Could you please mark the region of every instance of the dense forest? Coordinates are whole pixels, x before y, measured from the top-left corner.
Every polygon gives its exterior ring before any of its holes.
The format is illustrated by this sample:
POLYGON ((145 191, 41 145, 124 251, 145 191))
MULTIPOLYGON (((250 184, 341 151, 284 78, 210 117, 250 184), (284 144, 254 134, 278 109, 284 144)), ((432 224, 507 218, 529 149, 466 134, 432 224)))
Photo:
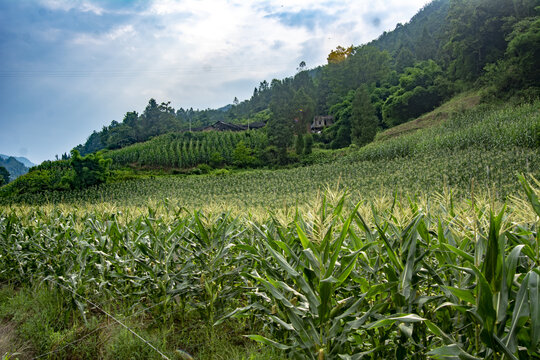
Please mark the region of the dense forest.
POLYGON ((232 104, 220 109, 197 110, 180 108, 176 110, 167 102, 159 103, 151 98, 142 114, 132 111, 126 113, 122 122, 115 121, 90 135, 85 143, 75 148, 83 155, 103 149, 119 149, 166 133, 192 130, 219 121, 234 123, 266 122, 267 145, 276 147, 282 162, 287 162, 287 151, 299 137, 309 132, 309 127, 315 115, 333 115, 336 123, 314 138, 323 148, 341 148, 353 144, 361 146, 372 141, 377 131, 406 122, 435 108, 454 94, 475 87, 487 89, 483 96, 504 99, 516 96, 529 99, 537 97, 540 92, 540 25, 538 0, 436 0, 422 8, 407 24, 398 24, 393 31, 383 33, 379 38, 367 44, 332 50, 328 56, 328 64, 312 69, 306 69, 305 62, 300 63, 295 75, 281 80, 263 81, 254 89, 251 98, 241 102, 236 98, 232 104))

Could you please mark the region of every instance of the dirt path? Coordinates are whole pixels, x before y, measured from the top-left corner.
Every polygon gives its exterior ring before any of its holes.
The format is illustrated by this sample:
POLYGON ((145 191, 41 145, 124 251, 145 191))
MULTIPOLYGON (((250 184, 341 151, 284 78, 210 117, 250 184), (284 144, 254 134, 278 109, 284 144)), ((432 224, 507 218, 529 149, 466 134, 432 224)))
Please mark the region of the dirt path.
POLYGON ((16 327, 12 322, 0 321, 0 359, 5 355, 9 355, 8 359, 18 359, 23 360, 30 359, 33 357, 28 344, 25 344, 18 340, 16 333, 16 327))

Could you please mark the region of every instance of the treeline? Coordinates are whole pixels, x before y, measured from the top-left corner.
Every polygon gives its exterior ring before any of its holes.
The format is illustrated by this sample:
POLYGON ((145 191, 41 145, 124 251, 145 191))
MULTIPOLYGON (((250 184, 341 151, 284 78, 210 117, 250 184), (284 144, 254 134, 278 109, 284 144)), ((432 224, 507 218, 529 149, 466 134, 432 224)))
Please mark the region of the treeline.
POLYGON ((118 149, 132 144, 146 141, 155 136, 167 133, 190 130, 194 128, 205 126, 217 121, 227 121, 226 117, 227 113, 225 109, 220 109, 194 110, 191 108, 187 110, 181 108, 177 110, 170 106, 170 102, 165 102, 158 104, 155 99, 150 99, 143 113, 139 115, 136 111, 127 112, 121 122, 113 120, 109 126, 104 126, 100 132, 95 131, 90 135, 85 144, 78 145, 75 149, 84 155, 104 149, 118 149))
POLYGON ((359 46, 338 47, 329 54, 327 65, 308 70, 304 61, 300 63, 296 75, 282 80, 262 81, 254 90, 250 99, 240 102, 235 98, 232 105, 216 110, 173 109, 169 102, 159 104, 152 98, 143 113, 128 112, 121 123, 114 121, 99 132, 94 132, 85 144, 76 147, 83 155, 103 148, 118 149, 165 133, 183 131, 212 123, 219 120, 236 123, 255 121, 267 121, 268 144, 277 148, 279 160, 286 161, 288 150, 297 143, 300 149, 314 115, 329 115, 335 116, 335 124, 314 138, 322 147, 339 148, 354 144, 361 146, 372 141, 377 131, 403 123, 433 109, 454 94, 475 86, 488 88, 488 96, 507 98, 513 96, 536 98, 540 93, 540 8, 537 0, 435 0, 423 8, 406 24, 398 24, 393 31, 384 33, 371 43, 359 46))
POLYGON ((100 152, 83 156, 82 157, 78 151, 73 149, 68 160, 45 161, 39 165, 31 168, 29 172, 23 176, 19 177, 5 186, 0 190, 0 197, 14 197, 25 194, 32 194, 47 191, 57 191, 87 188, 94 185, 98 185, 107 181, 110 174, 110 167, 112 160, 104 158, 100 152))

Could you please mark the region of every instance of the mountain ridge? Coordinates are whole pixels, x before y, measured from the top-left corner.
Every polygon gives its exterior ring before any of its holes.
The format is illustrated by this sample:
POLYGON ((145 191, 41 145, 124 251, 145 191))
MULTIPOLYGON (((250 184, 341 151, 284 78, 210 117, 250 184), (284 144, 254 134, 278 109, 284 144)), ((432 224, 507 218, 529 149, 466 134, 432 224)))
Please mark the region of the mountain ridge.
POLYGON ((27 158, 25 157, 12 156, 10 155, 0 154, 0 158, 1 158, 4 160, 6 160, 11 157, 15 158, 18 162, 22 163, 25 167, 30 168, 35 166, 38 165, 34 163, 27 158))

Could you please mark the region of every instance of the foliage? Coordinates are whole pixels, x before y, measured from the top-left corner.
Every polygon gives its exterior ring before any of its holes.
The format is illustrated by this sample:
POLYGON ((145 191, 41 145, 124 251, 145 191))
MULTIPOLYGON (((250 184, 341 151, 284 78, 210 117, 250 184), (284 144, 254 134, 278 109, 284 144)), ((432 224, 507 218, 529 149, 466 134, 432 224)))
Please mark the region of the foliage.
POLYGON ((72 184, 73 188, 84 188, 100 184, 106 182, 109 175, 109 168, 112 162, 112 159, 104 159, 101 153, 90 154, 84 157, 79 154, 77 150, 72 150, 70 164, 74 172, 74 176, 72 179, 72 184))
POLYGON ((9 157, 5 158, 0 157, 0 166, 6 169, 9 174, 7 182, 14 180, 18 177, 23 175, 27 173, 29 169, 25 165, 19 161, 14 157, 9 157))
POLYGON ((304 150, 304 137, 302 134, 298 134, 296 138, 295 147, 295 151, 298 156, 302 155, 304 150))
POLYGON ((303 151, 304 155, 308 155, 312 153, 313 143, 313 137, 311 134, 307 134, 305 137, 304 144, 304 149, 303 151))
POLYGON ((5 167, 0 166, 0 186, 4 185, 8 183, 10 179, 10 174, 6 169, 5 167))
POLYGON ((63 191, 86 188, 106 182, 110 175, 109 168, 112 160, 108 159, 104 159, 101 153, 90 154, 82 158, 75 148, 71 153, 71 160, 45 161, 41 164, 32 168, 27 174, 18 178, 3 189, 0 193, 0 197, 14 197, 32 194, 39 194, 50 191, 63 191))
POLYGON ((237 143, 232 155, 234 165, 241 168, 246 167, 250 167, 256 165, 257 160, 252 154, 253 150, 247 146, 243 141, 237 143))
POLYGON ((418 63, 414 67, 406 69, 404 74, 399 79, 399 84, 385 102, 382 108, 383 119, 387 126, 394 126, 412 119, 422 114, 432 110, 442 102, 449 93, 447 84, 442 76, 442 70, 432 59, 424 62, 418 63))
POLYGON ((365 86, 358 88, 351 104, 351 136, 352 142, 358 146, 363 146, 373 141, 378 127, 378 119, 375 113, 375 109, 372 104, 367 87, 365 86))
POLYGON ((349 56, 350 56, 353 51, 353 46, 351 46, 347 48, 341 47, 343 46, 338 46, 336 49, 331 51, 327 58, 328 63, 338 63, 343 61, 349 56))
MULTIPOLYGON (((261 81, 249 99, 242 101, 235 97, 236 101, 219 109, 196 110, 170 107, 170 102, 159 103, 151 99, 142 114, 127 112, 122 122, 113 121, 99 132, 94 132, 84 145, 77 146, 82 155, 105 148, 118 149, 168 133, 186 131, 200 131, 203 127, 218 121, 246 124, 257 122, 268 122, 268 143, 278 149, 278 161, 263 162, 264 165, 286 164, 290 162, 287 152, 293 143, 293 133, 305 133, 315 115, 326 115, 350 100, 350 92, 366 85, 381 127, 391 127, 408 121, 433 109, 455 92, 487 84, 495 97, 506 98, 517 96, 529 101, 538 97, 538 22, 535 0, 435 0, 426 5, 406 24, 397 24, 393 31, 385 32, 375 40, 362 46, 339 47, 329 53, 327 65, 308 70, 304 61, 295 75, 281 80, 261 81)), ((350 115, 343 114, 341 124, 323 134, 322 139, 325 145, 334 148, 347 147, 351 142, 351 129, 350 115)), ((184 168, 198 165, 187 156, 187 165, 166 165, 184 168)), ((156 164, 147 163, 143 166, 165 166, 160 161, 156 164)), ((156 148, 154 158, 162 158, 156 148)))
POLYGON ((277 80, 272 83, 273 92, 270 105, 270 109, 272 113, 272 117, 267 126, 268 138, 269 145, 273 146, 277 149, 278 161, 283 164, 287 162, 287 148, 292 143, 293 129, 293 120, 291 117, 294 111, 294 105, 292 101, 294 94, 293 90, 286 84, 277 80))
MULTIPOLYGON (((159 206, 145 206, 144 212, 116 211, 104 204, 93 210, 80 207, 56 208, 0 208, 0 282, 10 281, 26 288, 36 288, 39 301, 28 295, 18 297, 19 304, 0 302, 0 316, 13 315, 40 351, 60 350, 58 357, 85 357, 84 346, 72 347, 76 340, 83 340, 94 331, 111 334, 96 307, 115 309, 124 319, 143 315, 153 326, 134 325, 135 329, 168 355, 180 347, 195 356, 227 330, 226 324, 242 324, 250 339, 278 348, 282 355, 305 359, 358 358, 446 358, 448 354, 461 358, 534 358, 539 356, 538 289, 540 259, 537 229, 540 208, 538 202, 539 189, 520 178, 530 204, 515 203, 516 208, 496 210, 481 202, 454 202, 451 195, 422 201, 395 197, 381 203, 348 202, 347 197, 326 193, 309 212, 294 211, 281 222, 275 215, 260 220, 234 217, 226 213, 207 214, 186 212, 179 204, 165 199, 159 206), (206 329, 205 344, 186 349, 193 339, 180 343, 173 329, 200 329, 206 329), (49 307, 40 313, 33 307, 49 307)), ((124 331, 116 331, 104 341, 90 343, 96 351, 105 345, 112 357, 135 352, 149 358, 159 355, 124 331)))
POLYGON ((527 18, 515 24, 512 31, 507 38, 509 40, 504 59, 499 60, 495 63, 486 65, 486 74, 484 81, 493 87, 492 91, 495 96, 500 97, 509 97, 520 91, 532 98, 538 97, 540 93, 539 85, 540 81, 540 64, 538 63, 540 58, 540 19, 536 17, 534 18, 527 18))
MULTIPOLYGON (((105 199, 114 204, 129 206, 140 206, 167 198, 178 199, 185 206, 192 209, 211 209, 228 204, 234 209, 249 208, 256 212, 269 207, 274 210, 310 204, 317 194, 329 186, 349 189, 351 196, 362 199, 374 196, 391 195, 394 191, 413 194, 429 194, 447 189, 458 199, 470 196, 471 186, 490 192, 493 197, 503 200, 520 190, 513 174, 528 173, 540 178, 540 166, 538 120, 537 104, 517 106, 506 106, 500 109, 483 108, 463 113, 450 119, 438 126, 384 141, 372 143, 357 150, 322 151, 317 149, 306 160, 311 166, 274 170, 258 170, 247 172, 231 172, 224 176, 206 176, 188 177, 160 176, 146 177, 122 183, 108 183, 95 188, 66 192, 50 192, 38 195, 22 194, 1 199, 0 203, 26 202, 30 204, 89 203, 98 203, 105 199)), ((262 152, 266 162, 276 161, 278 151, 270 147, 262 152)), ((10 184, 0 190, 4 195, 10 184)))

